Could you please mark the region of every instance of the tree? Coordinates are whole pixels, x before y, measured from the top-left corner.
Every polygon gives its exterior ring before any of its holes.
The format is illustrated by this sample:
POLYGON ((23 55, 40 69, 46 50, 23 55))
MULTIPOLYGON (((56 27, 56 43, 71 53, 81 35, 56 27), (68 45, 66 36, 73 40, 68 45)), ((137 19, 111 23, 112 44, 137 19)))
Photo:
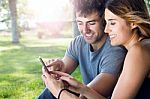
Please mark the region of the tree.
POLYGON ((145 0, 146 3, 148 8, 149 13, 150 15, 150 0, 145 0))
POLYGON ((73 20, 72 24, 74 36, 75 37, 81 34, 80 33, 80 32, 77 25, 75 12, 73 12, 73 20))
POLYGON ((1 14, 0 15, 0 20, 1 18, 0 22, 2 22, 6 23, 6 24, 9 29, 10 19, 10 15, 8 14, 9 12, 8 4, 8 0, 1 0, 0 3, 0 10, 1 14))
POLYGON ((11 18, 11 23, 12 37, 12 43, 19 43, 19 37, 17 29, 17 11, 16 6, 17 0, 8 0, 10 12, 11 18))

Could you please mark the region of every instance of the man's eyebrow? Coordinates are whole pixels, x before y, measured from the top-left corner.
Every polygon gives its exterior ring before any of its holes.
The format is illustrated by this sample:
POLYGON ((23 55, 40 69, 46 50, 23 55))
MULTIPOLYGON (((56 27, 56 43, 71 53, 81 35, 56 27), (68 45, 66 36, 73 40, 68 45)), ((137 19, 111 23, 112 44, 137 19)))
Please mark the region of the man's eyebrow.
MULTIPOLYGON (((89 20, 91 21, 87 21, 87 23, 92 22, 96 22, 98 20, 89 20)), ((75 21, 80 22, 81 22, 83 21, 77 20, 75 21)))
POLYGON ((75 21, 77 22, 81 22, 83 21, 77 20, 75 21))
POLYGON ((91 21, 86 21, 89 22, 96 22, 98 20, 89 20, 91 21))

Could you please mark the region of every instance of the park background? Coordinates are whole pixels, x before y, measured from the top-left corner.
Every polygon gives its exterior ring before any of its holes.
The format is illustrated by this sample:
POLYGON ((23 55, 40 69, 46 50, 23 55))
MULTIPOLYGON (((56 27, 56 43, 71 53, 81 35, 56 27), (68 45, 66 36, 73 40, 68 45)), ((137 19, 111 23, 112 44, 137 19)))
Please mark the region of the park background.
MULTIPOLYGON (((46 61, 51 58, 62 58, 68 45, 73 38, 80 34, 77 28, 75 21, 74 13, 71 4, 69 0, 0 0, 0 99, 34 99, 38 96, 45 86, 42 81, 41 76, 41 70, 42 66, 38 59, 39 56, 43 57, 44 61, 46 61)), ((82 81, 80 75, 79 68, 72 74, 78 81, 82 81)), ((150 9, 150 0, 145 0, 149 9, 150 9)))

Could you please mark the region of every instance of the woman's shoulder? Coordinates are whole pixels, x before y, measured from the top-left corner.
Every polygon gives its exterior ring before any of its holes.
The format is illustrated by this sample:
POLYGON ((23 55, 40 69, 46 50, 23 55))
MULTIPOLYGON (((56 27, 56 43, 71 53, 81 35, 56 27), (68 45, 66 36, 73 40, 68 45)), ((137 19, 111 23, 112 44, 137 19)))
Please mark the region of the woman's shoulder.
POLYGON ((127 51, 132 52, 137 53, 135 52, 139 53, 143 53, 144 55, 144 51, 145 52, 150 54, 150 39, 145 39, 141 41, 139 41, 131 47, 132 48, 127 51))
POLYGON ((140 41, 133 45, 133 47, 131 47, 128 51, 128 55, 127 55, 129 59, 130 56, 130 59, 135 59, 137 62, 137 60, 141 61, 142 60, 143 65, 146 64, 144 65, 149 65, 150 67, 150 60, 149 62, 150 58, 150 39, 147 39, 140 41))
POLYGON ((145 39, 140 42, 142 46, 142 47, 146 48, 150 48, 150 37, 149 39, 145 39))

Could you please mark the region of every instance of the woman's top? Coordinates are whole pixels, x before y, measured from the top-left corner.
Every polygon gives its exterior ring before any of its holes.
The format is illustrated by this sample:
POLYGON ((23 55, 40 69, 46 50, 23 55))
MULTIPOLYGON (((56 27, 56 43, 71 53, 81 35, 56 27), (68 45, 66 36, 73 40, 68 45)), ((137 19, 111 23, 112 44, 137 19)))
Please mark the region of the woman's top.
POLYGON ((147 79, 146 77, 137 95, 135 99, 150 99, 150 78, 147 77, 147 79))

